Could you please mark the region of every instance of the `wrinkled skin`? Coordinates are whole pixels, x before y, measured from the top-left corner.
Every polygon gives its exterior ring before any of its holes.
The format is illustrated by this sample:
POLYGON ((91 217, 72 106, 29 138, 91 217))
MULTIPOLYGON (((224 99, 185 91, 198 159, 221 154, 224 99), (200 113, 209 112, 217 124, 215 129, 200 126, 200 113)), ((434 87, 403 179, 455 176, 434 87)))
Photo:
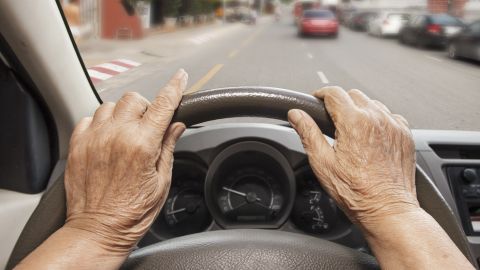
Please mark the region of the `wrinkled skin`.
POLYGON ((329 144, 319 128, 309 115, 299 110, 290 110, 288 116, 290 122, 300 136, 313 170, 321 184, 354 223, 358 224, 377 259, 383 269, 474 269, 471 265, 435 220, 420 207, 416 197, 415 182, 415 147, 407 122, 402 116, 393 114, 379 101, 372 100, 358 90, 345 91, 338 87, 326 87, 314 93, 317 98, 322 99, 336 127, 335 140, 333 146, 329 144))
POLYGON ((313 93, 317 98, 323 99, 327 110, 331 116, 336 128, 334 146, 330 146, 311 117, 301 110, 292 110, 289 114, 290 121, 301 137, 305 149, 308 155, 311 167, 325 189, 354 222, 362 224, 390 215, 417 208, 418 204, 416 197, 414 177, 415 171, 415 147, 407 121, 400 115, 393 114, 379 101, 372 100, 358 90, 351 90, 347 92, 337 87, 328 87, 313 93))
POLYGON ((128 252, 148 229, 158 214, 166 199, 170 185, 174 145, 186 127, 180 123, 170 124, 173 114, 179 103, 187 83, 187 74, 181 69, 151 104, 137 93, 127 93, 116 103, 104 103, 97 110, 92 118, 85 118, 77 126, 72 135, 68 160, 65 176, 65 184, 67 200, 67 220, 64 226, 89 231, 101 236, 105 248, 120 252, 128 252))
MULTIPOLYGON (((84 118, 73 131, 65 178, 67 202, 67 220, 65 225, 53 234, 18 265, 18 269, 116 269, 121 266, 131 250, 152 224, 164 203, 170 186, 174 144, 186 128, 182 123, 170 123, 187 84, 187 74, 181 69, 151 104, 137 93, 127 93, 117 104, 105 103, 98 108, 93 118, 84 118)), ((325 88, 315 93, 316 97, 323 99, 337 129, 334 147, 330 146, 315 122, 304 112, 294 109, 289 112, 289 120, 301 137, 313 169, 320 182, 354 222, 363 229, 368 242, 383 269, 474 269, 435 220, 420 208, 416 199, 414 181, 415 159, 414 146, 407 122, 400 116, 391 114, 385 106, 377 101, 373 101, 357 90, 346 92, 339 88, 325 88)))

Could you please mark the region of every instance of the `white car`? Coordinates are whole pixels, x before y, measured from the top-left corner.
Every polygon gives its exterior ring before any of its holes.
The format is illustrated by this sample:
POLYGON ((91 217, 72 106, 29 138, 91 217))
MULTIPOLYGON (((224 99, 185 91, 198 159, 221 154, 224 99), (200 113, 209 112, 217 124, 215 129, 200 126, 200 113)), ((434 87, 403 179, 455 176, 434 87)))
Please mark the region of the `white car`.
POLYGON ((399 12, 390 11, 388 12, 382 12, 378 14, 374 17, 370 19, 368 26, 368 33, 372 35, 381 36, 394 36, 398 35, 400 31, 407 21, 408 21, 409 15, 405 13, 399 12))

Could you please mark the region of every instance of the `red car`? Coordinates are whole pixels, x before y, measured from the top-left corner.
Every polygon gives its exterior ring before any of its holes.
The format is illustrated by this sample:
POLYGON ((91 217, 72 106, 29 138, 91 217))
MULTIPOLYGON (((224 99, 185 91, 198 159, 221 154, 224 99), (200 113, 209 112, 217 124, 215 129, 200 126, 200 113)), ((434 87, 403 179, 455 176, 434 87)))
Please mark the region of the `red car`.
POLYGON ((310 35, 327 35, 335 37, 339 36, 338 35, 338 22, 334 14, 329 10, 308 10, 304 12, 298 25, 298 32, 299 36, 310 35))
POLYGON ((319 9, 321 5, 319 0, 296 0, 294 4, 293 14, 295 18, 295 24, 298 24, 304 12, 304 11, 312 9, 319 9))

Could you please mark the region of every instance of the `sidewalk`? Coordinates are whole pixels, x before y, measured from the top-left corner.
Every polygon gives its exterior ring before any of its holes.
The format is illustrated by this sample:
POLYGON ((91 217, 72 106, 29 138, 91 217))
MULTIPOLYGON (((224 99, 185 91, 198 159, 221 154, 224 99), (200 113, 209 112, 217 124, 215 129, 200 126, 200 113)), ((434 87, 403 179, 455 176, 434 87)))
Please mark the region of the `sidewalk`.
POLYGON ((171 32, 160 32, 154 31, 144 38, 139 40, 103 40, 97 39, 85 40, 78 44, 85 65, 89 67, 111 61, 117 59, 127 59, 141 63, 158 62, 160 57, 163 60, 168 59, 180 54, 183 50, 187 50, 194 46, 209 42, 225 34, 245 26, 241 24, 223 24, 221 21, 216 23, 186 28, 180 28, 179 30, 171 32))

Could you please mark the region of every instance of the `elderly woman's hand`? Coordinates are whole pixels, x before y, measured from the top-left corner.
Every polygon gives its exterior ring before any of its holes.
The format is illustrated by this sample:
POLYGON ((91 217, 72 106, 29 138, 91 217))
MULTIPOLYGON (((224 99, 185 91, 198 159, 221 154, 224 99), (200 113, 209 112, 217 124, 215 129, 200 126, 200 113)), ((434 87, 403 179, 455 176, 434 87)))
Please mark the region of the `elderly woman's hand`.
POLYGON ((335 141, 333 147, 329 144, 312 118, 303 111, 293 110, 289 112, 289 120, 300 136, 309 158, 311 167, 322 185, 352 220, 360 226, 382 269, 472 269, 472 266, 433 218, 420 208, 416 197, 415 184, 415 147, 407 122, 402 116, 391 113, 382 103, 370 99, 358 90, 345 91, 337 87, 328 87, 318 91, 313 95, 323 100, 336 128, 335 141))
POLYGON ((104 103, 97 110, 92 118, 85 118, 77 126, 72 135, 65 177, 65 184, 67 200, 67 219, 65 227, 86 231, 106 249, 113 252, 128 253, 145 233, 160 211, 169 190, 173 160, 173 150, 176 142, 186 127, 181 123, 169 124, 183 94, 189 76, 181 69, 156 98, 152 104, 137 93, 127 93, 116 103, 104 103))
POLYGON ((312 118, 302 111, 296 110, 289 111, 289 120, 300 135, 309 159, 312 169, 327 192, 338 202, 341 207, 353 221, 368 227, 369 223, 373 223, 380 218, 390 215, 418 209, 414 182, 415 164, 415 152, 414 143, 407 122, 402 116, 393 114, 380 102, 372 100, 358 90, 351 90, 347 92, 337 87, 328 87, 315 92, 315 96, 324 100, 325 105, 336 127, 335 142, 332 148, 329 144, 312 118))

